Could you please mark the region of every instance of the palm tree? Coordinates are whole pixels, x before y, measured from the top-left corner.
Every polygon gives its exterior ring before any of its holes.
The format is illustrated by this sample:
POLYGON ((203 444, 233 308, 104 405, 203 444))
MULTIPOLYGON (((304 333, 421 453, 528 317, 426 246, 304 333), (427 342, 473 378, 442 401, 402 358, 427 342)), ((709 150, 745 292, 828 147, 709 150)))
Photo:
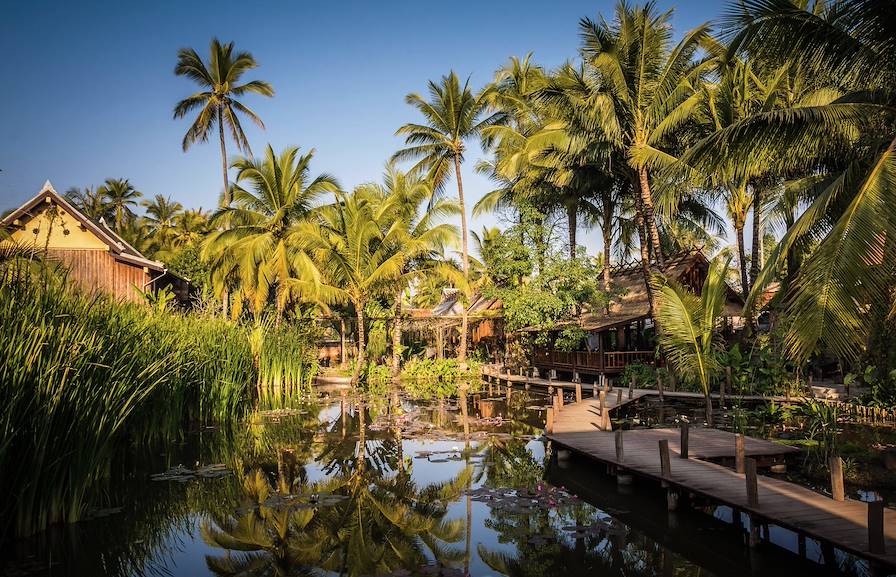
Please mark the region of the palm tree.
POLYGON ((711 263, 699 297, 677 281, 658 275, 654 277, 653 284, 658 312, 656 319, 659 341, 665 355, 673 369, 684 378, 692 380, 699 385, 705 396, 707 421, 710 427, 713 423, 711 392, 712 381, 715 377, 719 367, 716 355, 722 344, 718 329, 726 301, 728 287, 726 281, 730 260, 723 263, 716 261, 711 263))
POLYGON ((450 277, 445 271, 455 270, 439 258, 445 246, 456 241, 457 233, 456 227, 438 221, 443 218, 457 214, 460 210, 455 202, 442 199, 433 199, 434 191, 429 181, 413 173, 403 173, 390 163, 386 168, 382 185, 374 184, 365 185, 357 192, 368 195, 377 207, 374 217, 384 229, 382 233, 386 236, 395 222, 400 222, 405 228, 403 238, 394 235, 402 244, 393 248, 396 252, 406 251, 408 246, 414 247, 415 252, 406 259, 402 273, 393 284, 394 297, 392 335, 392 377, 397 381, 400 371, 402 324, 402 303, 405 292, 427 276, 450 277))
POLYGON ((107 200, 97 187, 87 187, 81 188, 75 187, 71 187, 65 192, 64 197, 83 213, 87 216, 95 220, 112 218, 107 200))
MULTIPOLYGON (((473 94, 468 79, 462 86, 456 74, 452 70, 447 76, 443 76, 440 83, 429 81, 429 100, 416 93, 407 95, 406 102, 417 109, 423 116, 423 124, 409 123, 398 129, 395 134, 405 136, 405 142, 409 146, 393 154, 392 160, 418 160, 412 170, 421 173, 425 172, 437 190, 443 188, 453 167, 457 186, 462 232, 462 265, 465 278, 469 277, 468 229, 461 171, 467 141, 480 136, 483 129, 503 121, 505 115, 500 112, 489 113, 487 97, 473 94)), ((465 363, 467 343, 468 322, 465 306, 461 331, 461 342, 458 357, 461 363, 465 363)))
POLYGON ((223 180, 223 206, 229 205, 231 199, 227 172, 228 168, 225 141, 225 127, 228 129, 238 149, 251 157, 251 149, 239 121, 238 113, 246 116, 263 129, 264 124, 257 114, 240 102, 238 98, 250 93, 271 97, 275 92, 269 83, 257 79, 239 85, 241 77, 248 71, 258 66, 252 54, 245 52, 234 53, 234 43, 221 44, 216 37, 211 42, 208 65, 193 48, 183 48, 178 51, 178 61, 175 71, 176 75, 189 77, 203 89, 180 101, 174 109, 174 119, 182 118, 193 110, 200 109, 199 113, 185 135, 182 144, 184 152, 197 141, 206 142, 212 131, 217 125, 221 151, 223 180))
POLYGON ((779 177, 799 177, 800 197, 808 204, 771 254, 753 286, 750 306, 784 267, 793 248, 807 242, 815 245, 796 271, 783 304, 790 320, 784 342, 795 360, 803 361, 822 346, 844 360, 855 360, 866 348, 873 324, 871 316, 887 314, 879 304, 891 302, 896 279, 891 265, 894 253, 896 189, 896 100, 892 88, 896 74, 896 59, 891 48, 896 42, 892 5, 866 0, 846 0, 827 10, 822 2, 810 10, 789 2, 748 2, 724 22, 731 33, 730 53, 781 66, 788 63, 802 68, 815 86, 839 86, 846 89, 844 96, 762 111, 704 139, 694 149, 705 170, 741 170, 759 161, 779 177))
POLYGON ((602 138, 624 155, 629 177, 638 196, 640 216, 653 257, 661 269, 665 268, 651 186, 651 172, 674 166, 675 160, 669 137, 692 120, 700 102, 700 92, 695 88, 708 62, 695 62, 694 58, 708 33, 708 25, 702 25, 686 33, 677 45, 672 46, 671 11, 659 14, 654 3, 632 7, 621 1, 616 8, 616 18, 612 23, 602 20, 596 22, 586 18, 580 22, 583 58, 593 67, 602 84, 602 90, 596 93, 592 103, 602 138))
POLYGON ((173 237, 178 218, 183 212, 182 204, 160 194, 156 194, 154 198, 142 201, 146 213, 143 222, 150 234, 163 247, 167 247, 173 237))
POLYGON ((138 205, 137 199, 141 197, 142 193, 136 190, 128 179, 110 179, 105 180, 104 184, 97 189, 97 193, 106 199, 106 203, 109 211, 114 220, 115 227, 119 231, 123 230, 126 224, 135 218, 135 213, 130 209, 138 205))
POLYGON ((210 234, 206 240, 206 256, 217 260, 229 272, 222 277, 216 275, 220 282, 232 272, 238 276, 243 296, 251 299, 254 313, 259 314, 268 301, 271 288, 275 289, 275 303, 278 321, 292 296, 304 297, 313 294, 314 266, 303 251, 296 235, 298 228, 317 208, 316 203, 324 193, 339 191, 338 182, 326 173, 312 178, 309 171, 314 151, 299 156, 298 147, 287 147, 278 156, 269 144, 263 158, 237 158, 231 166, 238 171, 232 189, 233 205, 223 206, 214 214, 213 223, 227 226, 210 234))
POLYGON ((195 244, 201 240, 209 233, 210 221, 210 215, 200 208, 182 211, 175 216, 172 234, 172 243, 174 247, 179 248, 195 244))

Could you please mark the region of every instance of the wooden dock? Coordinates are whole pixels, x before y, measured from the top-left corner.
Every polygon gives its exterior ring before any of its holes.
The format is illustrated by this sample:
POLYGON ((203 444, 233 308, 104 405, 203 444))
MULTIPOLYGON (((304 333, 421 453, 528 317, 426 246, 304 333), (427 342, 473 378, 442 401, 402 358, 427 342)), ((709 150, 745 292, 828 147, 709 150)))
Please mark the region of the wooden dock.
MULTIPOLYGON (((749 503, 747 475, 710 461, 735 458, 736 434, 714 429, 691 427, 688 432, 688 458, 681 458, 679 429, 647 429, 622 432, 623 457, 617 460, 616 433, 599 430, 596 425, 601 422, 595 400, 589 399, 579 403, 565 405, 557 411, 549 438, 556 444, 605 464, 618 471, 657 481, 676 494, 690 494, 749 515, 754 527, 771 524, 795 531, 804 551, 807 537, 890 567, 896 567, 896 510, 885 508, 883 512, 884 553, 871 553, 869 535, 869 504, 853 500, 838 501, 796 484, 766 476, 757 476, 758 504, 749 503), (668 474, 663 473, 659 448, 662 441, 668 444, 670 456, 668 474)), ((775 461, 799 450, 760 439, 744 438, 745 457, 775 461)), ((607 410, 615 409, 616 394, 607 395, 607 410)), ((622 404, 629 402, 625 391, 622 404)))

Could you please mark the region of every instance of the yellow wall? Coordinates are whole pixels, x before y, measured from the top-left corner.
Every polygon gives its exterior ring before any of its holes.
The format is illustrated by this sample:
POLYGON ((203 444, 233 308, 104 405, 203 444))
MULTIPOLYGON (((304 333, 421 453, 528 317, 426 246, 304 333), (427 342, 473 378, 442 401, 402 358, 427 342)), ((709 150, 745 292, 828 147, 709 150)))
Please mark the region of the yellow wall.
POLYGON ((107 250, 109 247, 89 230, 82 227, 81 223, 71 215, 67 214, 64 209, 52 203, 47 203, 48 209, 51 205, 56 208, 56 216, 51 219, 47 210, 30 220, 23 222, 23 229, 12 232, 12 239, 18 243, 33 244, 41 248, 45 246, 51 249, 76 249, 107 250), (50 233, 49 244, 46 246, 48 232, 50 233), (33 230, 37 228, 37 235, 33 230))

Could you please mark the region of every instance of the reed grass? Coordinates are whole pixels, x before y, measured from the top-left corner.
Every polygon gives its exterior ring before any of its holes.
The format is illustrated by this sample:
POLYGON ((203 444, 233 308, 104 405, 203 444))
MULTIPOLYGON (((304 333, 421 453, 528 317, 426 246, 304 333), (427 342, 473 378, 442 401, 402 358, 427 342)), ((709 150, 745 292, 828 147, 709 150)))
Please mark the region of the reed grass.
POLYGON ((35 533, 54 523, 78 521, 93 492, 109 481, 115 452, 128 449, 130 443, 143 443, 181 433, 184 423, 226 422, 242 418, 253 407, 255 383, 270 383, 284 394, 309 381, 314 367, 306 339, 292 338, 276 332, 263 349, 258 367, 246 329, 224 320, 156 313, 142 305, 120 303, 104 297, 87 297, 64 288, 64 283, 48 283, 27 274, 12 279, 6 275, 0 285, 0 489, 0 542, 9 532, 20 536, 35 533))

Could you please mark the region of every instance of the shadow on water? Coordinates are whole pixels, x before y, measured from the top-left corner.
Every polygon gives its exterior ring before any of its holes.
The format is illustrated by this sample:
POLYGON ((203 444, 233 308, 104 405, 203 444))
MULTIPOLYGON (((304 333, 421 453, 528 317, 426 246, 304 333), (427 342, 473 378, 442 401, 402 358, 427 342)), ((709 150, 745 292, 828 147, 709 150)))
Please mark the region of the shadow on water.
POLYGON ((541 437, 547 398, 532 392, 515 390, 470 395, 468 406, 470 435, 465 438, 460 408, 451 400, 414 401, 396 396, 369 399, 327 398, 296 405, 294 409, 260 414, 233 431, 206 429, 152 451, 129 455, 115 466, 116 483, 96 504, 103 517, 59 528, 11 545, 3 553, 5 575, 191 575, 287 576, 292 575, 503 575, 525 577, 562 575, 665 576, 823 574, 824 568, 780 551, 749 551, 729 525, 697 512, 667 513, 662 495, 653 487, 632 487, 629 495, 592 465, 559 469, 541 437))

